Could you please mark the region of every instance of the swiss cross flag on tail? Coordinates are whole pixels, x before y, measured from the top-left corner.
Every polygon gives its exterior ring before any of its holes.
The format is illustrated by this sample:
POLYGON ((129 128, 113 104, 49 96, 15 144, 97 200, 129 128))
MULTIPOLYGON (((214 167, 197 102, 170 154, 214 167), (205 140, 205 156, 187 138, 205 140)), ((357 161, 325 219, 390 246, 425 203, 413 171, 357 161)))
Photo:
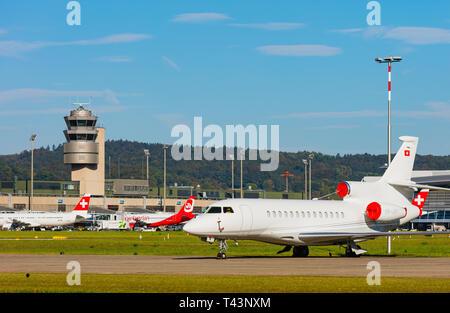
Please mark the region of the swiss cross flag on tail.
POLYGON ((85 194, 74 209, 73 212, 77 214, 78 215, 87 215, 90 200, 90 196, 89 194, 85 194))
POLYGON ((428 189, 424 189, 420 191, 412 201, 412 204, 416 206, 420 209, 420 215, 418 216, 422 215, 422 209, 424 205, 428 195, 429 191, 428 189))

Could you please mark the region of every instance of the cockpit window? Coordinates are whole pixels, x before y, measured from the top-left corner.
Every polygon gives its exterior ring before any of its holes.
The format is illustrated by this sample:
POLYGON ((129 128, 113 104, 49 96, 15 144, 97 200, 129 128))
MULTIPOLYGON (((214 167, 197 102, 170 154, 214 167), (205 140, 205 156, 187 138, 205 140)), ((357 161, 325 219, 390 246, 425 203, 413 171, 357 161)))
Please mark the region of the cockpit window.
POLYGON ((212 207, 205 213, 220 213, 222 212, 222 208, 220 207, 212 207))
POLYGON ((223 209, 223 213, 234 213, 233 209, 230 207, 224 207, 223 209))

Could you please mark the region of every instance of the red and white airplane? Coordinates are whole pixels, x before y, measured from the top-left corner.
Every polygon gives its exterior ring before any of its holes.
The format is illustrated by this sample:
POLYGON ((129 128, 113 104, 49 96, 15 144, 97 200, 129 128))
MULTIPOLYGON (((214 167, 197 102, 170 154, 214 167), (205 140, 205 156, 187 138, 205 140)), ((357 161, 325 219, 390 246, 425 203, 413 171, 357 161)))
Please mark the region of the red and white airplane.
POLYGON ((141 223, 147 227, 154 227, 174 225, 187 222, 195 217, 193 213, 195 198, 195 196, 191 196, 186 202, 178 213, 174 214, 162 212, 160 213, 138 214, 140 215, 132 214, 128 214, 124 216, 124 221, 130 222, 130 227, 133 228, 141 223))
POLYGON ((217 238, 220 248, 217 258, 226 258, 225 252, 228 248, 226 240, 236 240, 245 239, 266 242, 286 246, 281 252, 289 251, 293 246, 293 256, 307 256, 309 252, 308 246, 341 245, 346 246, 346 256, 354 256, 366 252, 357 245, 358 242, 381 236, 423 234, 431 232, 390 232, 400 226, 422 215, 422 209, 430 189, 434 189, 450 191, 450 189, 416 184, 411 177, 418 141, 417 137, 404 136, 399 138, 403 143, 389 167, 379 181, 369 182, 343 182, 338 185, 337 192, 343 200, 303 200, 271 199, 231 199, 219 201, 211 204, 204 214, 184 225, 184 231, 200 237, 205 241, 213 243, 217 238), (413 191, 420 191, 411 202, 413 191))
POLYGON ((50 212, 28 211, 8 211, 0 212, 0 228, 14 229, 20 227, 38 227, 59 226, 73 224, 82 221, 88 217, 88 210, 90 199, 90 194, 85 194, 79 202, 72 212, 50 212))

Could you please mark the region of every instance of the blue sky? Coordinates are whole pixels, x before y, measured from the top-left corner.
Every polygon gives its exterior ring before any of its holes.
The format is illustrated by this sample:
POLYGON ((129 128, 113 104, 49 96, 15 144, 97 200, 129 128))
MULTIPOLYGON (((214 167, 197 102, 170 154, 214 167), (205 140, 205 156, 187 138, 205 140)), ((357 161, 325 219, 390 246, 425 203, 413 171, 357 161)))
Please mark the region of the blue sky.
POLYGON ((177 124, 193 125, 194 116, 202 116, 204 125, 216 124, 224 128, 228 124, 280 125, 280 151, 313 150, 329 154, 362 153, 385 154, 387 143, 387 65, 374 62, 375 57, 402 56, 404 60, 392 66, 392 139, 394 153, 399 146, 398 135, 420 136, 419 154, 450 155, 450 142, 447 138, 450 128, 450 61, 450 1, 380 1, 381 25, 368 26, 366 1, 85 1, 81 0, 81 26, 69 26, 66 22, 68 1, 14 1, 0 2, 0 125, 1 137, 0 154, 16 153, 29 148, 29 138, 32 133, 38 133, 36 145, 41 146, 63 143, 64 116, 73 107, 71 103, 77 99, 85 101, 92 97, 91 108, 106 129, 106 139, 125 139, 146 142, 174 143, 176 139, 170 136, 171 128, 177 124))

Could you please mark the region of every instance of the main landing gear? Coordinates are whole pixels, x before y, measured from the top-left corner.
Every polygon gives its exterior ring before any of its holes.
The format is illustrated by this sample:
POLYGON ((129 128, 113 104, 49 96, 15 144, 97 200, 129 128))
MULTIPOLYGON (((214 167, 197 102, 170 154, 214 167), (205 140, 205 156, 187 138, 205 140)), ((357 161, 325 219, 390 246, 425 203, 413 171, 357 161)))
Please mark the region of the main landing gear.
MULTIPOLYGON (((293 252, 292 256, 295 257, 307 257, 309 253, 309 251, 308 246, 294 246, 293 248, 293 252)), ((281 250, 276 253, 278 254, 290 251, 292 248, 292 246, 286 246, 281 250)))
POLYGON ((361 248, 361 247, 353 242, 350 242, 345 248, 345 256, 348 257, 358 257, 362 254, 368 251, 361 248))
POLYGON ((307 257, 309 255, 309 251, 308 246, 295 246, 293 249, 293 257, 307 257))

